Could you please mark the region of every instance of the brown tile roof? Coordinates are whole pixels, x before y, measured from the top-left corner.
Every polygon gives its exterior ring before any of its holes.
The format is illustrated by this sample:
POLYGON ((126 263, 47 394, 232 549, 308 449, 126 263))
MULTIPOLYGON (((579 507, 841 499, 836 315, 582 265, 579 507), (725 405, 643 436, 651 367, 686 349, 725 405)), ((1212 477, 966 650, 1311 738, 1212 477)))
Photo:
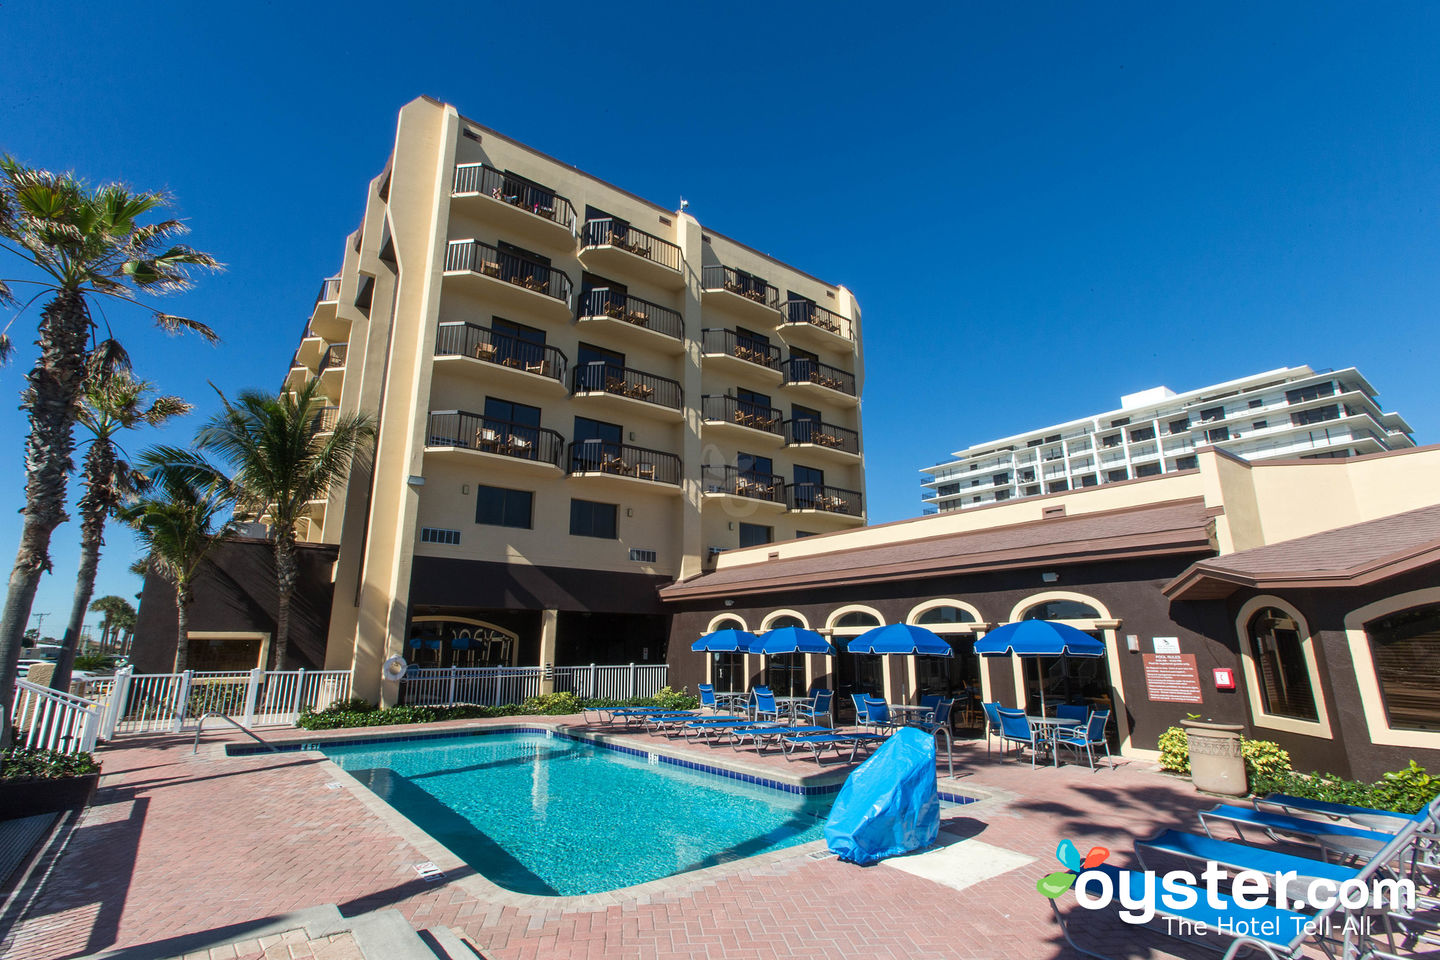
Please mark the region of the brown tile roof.
POLYGON ((1165 554, 1214 552, 1211 521, 1200 497, 1140 507, 1048 519, 892 543, 841 549, 826 553, 758 562, 723 569, 661 588, 661 600, 678 601, 724 594, 759 594, 816 586, 835 586, 923 577, 1165 554))
POLYGON ((1198 562, 1162 589, 1173 599, 1202 599, 1228 596, 1241 586, 1273 588, 1355 586, 1382 580, 1440 560, 1440 504, 1198 562))

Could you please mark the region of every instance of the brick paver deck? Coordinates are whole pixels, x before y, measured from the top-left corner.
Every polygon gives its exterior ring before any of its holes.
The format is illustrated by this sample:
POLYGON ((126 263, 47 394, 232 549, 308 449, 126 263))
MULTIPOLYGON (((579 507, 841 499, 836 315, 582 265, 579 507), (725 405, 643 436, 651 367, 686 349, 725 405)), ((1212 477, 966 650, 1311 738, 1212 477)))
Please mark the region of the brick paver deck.
MULTIPOLYGON (((1028 764, 987 758, 983 744, 957 744, 958 789, 992 797, 947 820, 945 837, 966 837, 1034 858, 1031 864, 960 890, 883 865, 863 868, 794 851, 644 886, 637 892, 560 901, 509 894, 470 878, 452 857, 445 880, 428 884, 415 873, 414 864, 436 858, 433 848, 397 827, 378 799, 350 788, 334 789, 337 769, 315 752, 228 757, 209 745, 192 757, 189 738, 156 737, 121 741, 103 750, 105 780, 25 917, 15 926, 0 953, 14 960, 51 960, 214 930, 239 938, 246 927, 301 908, 334 902, 346 916, 393 905, 418 929, 447 925, 468 937, 489 959, 616 958, 764 960, 819 956, 947 960, 951 958, 1055 958, 1072 956, 1034 882, 1053 869, 1055 844, 1068 836, 1080 847, 1107 845, 1123 863, 1135 838, 1178 823, 1193 825, 1194 810, 1214 802, 1138 761, 1093 773, 1081 765, 1032 771, 1028 764)), ((1157 956, 1152 939, 1092 914, 1097 938, 1124 936, 1128 957, 1157 956)), ((814 767, 773 756, 748 762, 793 775, 814 767)), ((671 746, 723 761, 739 756, 728 749, 671 746)), ((626 842, 624 821, 615 823, 615 843, 626 842)), ((523 718, 573 724, 578 718, 523 718)), ((634 741, 666 741, 634 733, 634 741)))

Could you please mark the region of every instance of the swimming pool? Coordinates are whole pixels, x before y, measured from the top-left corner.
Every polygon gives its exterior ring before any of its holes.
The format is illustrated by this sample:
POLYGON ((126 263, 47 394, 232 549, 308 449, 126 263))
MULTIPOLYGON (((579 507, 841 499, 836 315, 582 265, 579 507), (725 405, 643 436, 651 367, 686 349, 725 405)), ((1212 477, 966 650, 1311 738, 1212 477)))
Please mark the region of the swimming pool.
POLYGON ((517 892, 546 895, 598 893, 819 839, 835 794, 800 795, 632 755, 586 741, 523 731, 481 734, 456 738, 320 746, 323 753, 490 881, 517 892))

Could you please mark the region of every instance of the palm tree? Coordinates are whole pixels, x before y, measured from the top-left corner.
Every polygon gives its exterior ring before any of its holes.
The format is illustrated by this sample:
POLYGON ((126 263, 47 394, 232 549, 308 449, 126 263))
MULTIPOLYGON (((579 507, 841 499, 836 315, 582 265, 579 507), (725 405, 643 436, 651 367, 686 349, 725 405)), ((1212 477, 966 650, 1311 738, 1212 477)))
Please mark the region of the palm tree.
POLYGON ((174 672, 188 670, 188 608, 193 599, 191 584, 198 568, 215 542, 229 534, 233 528, 233 520, 219 522, 226 506, 225 490, 220 484, 196 482, 198 478, 186 471, 171 469, 147 455, 146 464, 152 468, 146 493, 120 509, 116 515, 135 529, 143 547, 147 550, 151 568, 175 587, 177 608, 177 636, 174 672))
POLYGON ((373 421, 367 414, 342 415, 322 434, 321 411, 326 402, 314 378, 297 391, 276 396, 255 392, 243 393, 233 404, 221 395, 224 408, 197 436, 197 448, 213 450, 230 465, 237 516, 250 520, 268 516, 274 540, 277 587, 275 669, 284 669, 287 653, 290 603, 298 575, 296 551, 297 529, 313 501, 325 498, 330 487, 347 475, 354 455, 364 453, 374 435, 373 421))
POLYGON ((126 607, 117 614, 114 625, 114 638, 116 647, 122 655, 128 656, 129 652, 130 641, 137 622, 137 614, 133 607, 127 603, 126 607))
MULTIPOLYGON (((92 299, 103 298, 137 304, 138 293, 163 293, 188 288, 190 268, 218 268, 214 257, 173 242, 186 228, 174 218, 143 225, 138 219, 165 207, 169 199, 161 193, 135 193, 118 184, 91 188, 71 175, 27 168, 7 156, 0 160, 0 248, 14 254, 45 278, 35 282, 49 298, 41 313, 36 343, 40 351, 21 397, 30 425, 25 449, 26 485, 21 537, 0 620, 0 691, 13 688, 21 641, 41 575, 50 569, 49 544, 54 528, 64 521, 77 401, 86 379, 87 350, 93 339, 92 299)), ((199 323, 145 306, 163 330, 192 330, 213 341, 215 332, 199 323)), ((0 695, 0 745, 10 742, 10 697, 0 695)))
POLYGON ((90 612, 102 613, 101 632, 101 648, 104 653, 109 651, 119 631, 119 625, 127 613, 134 617, 134 608, 128 601, 118 595, 107 595, 96 599, 89 606, 90 612))
POLYGON ((78 502, 81 521, 81 552, 75 592, 69 623, 62 641, 62 649, 50 684, 53 690, 68 691, 78 638, 93 593, 106 519, 120 506, 123 498, 136 492, 136 475, 122 457, 117 435, 123 430, 163 424, 168 419, 188 413, 192 406, 177 396, 150 397, 152 385, 123 371, 104 377, 92 378, 83 395, 78 420, 92 435, 82 469, 82 483, 86 490, 78 502))

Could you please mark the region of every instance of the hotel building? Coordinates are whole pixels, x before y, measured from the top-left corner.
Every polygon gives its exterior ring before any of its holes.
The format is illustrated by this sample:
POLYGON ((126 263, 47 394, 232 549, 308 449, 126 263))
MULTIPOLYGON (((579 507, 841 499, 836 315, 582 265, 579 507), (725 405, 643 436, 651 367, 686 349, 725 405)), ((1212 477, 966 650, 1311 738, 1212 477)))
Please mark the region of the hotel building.
POLYGON ((1122 397, 1119 409, 956 450, 953 460, 922 468, 922 501, 928 512, 966 509, 1007 500, 1195 469, 1197 446, 1208 444, 1250 461, 1274 458, 1339 458, 1414 447, 1411 428, 1399 414, 1381 412, 1373 386, 1355 369, 1316 371, 1304 365, 1279 369, 1178 394, 1164 386, 1122 397))
POLYGON ((330 403, 323 419, 363 410, 377 420, 376 454, 314 507, 306 539, 337 548, 327 637, 297 655, 329 669, 353 667, 357 695, 378 696, 382 660, 399 652, 412 662, 486 665, 653 661, 663 660, 668 626, 656 588, 711 569, 720 551, 864 525, 865 506, 860 414, 863 368, 860 309, 851 293, 704 227, 692 215, 653 204, 462 117, 453 106, 420 98, 402 108, 392 157, 367 190, 361 226, 346 240, 340 272, 325 280, 284 385, 291 389, 317 376, 330 403))

